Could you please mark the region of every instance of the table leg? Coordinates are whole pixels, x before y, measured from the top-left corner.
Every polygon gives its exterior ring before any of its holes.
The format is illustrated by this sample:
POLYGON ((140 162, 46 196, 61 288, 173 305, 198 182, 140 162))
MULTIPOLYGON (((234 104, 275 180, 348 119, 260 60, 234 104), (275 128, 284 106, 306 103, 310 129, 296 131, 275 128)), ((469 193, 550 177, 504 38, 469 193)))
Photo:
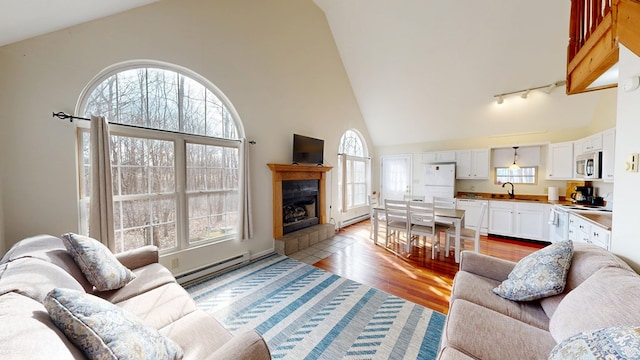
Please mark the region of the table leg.
POLYGON ((461 220, 457 219, 454 221, 455 229, 455 262, 459 264, 460 258, 460 237, 461 227, 462 225, 461 220))
POLYGON ((374 228, 373 226, 374 232, 373 238, 374 240, 374 244, 377 245, 378 237, 378 221, 379 217, 377 212, 374 211, 372 220, 374 223, 374 228))

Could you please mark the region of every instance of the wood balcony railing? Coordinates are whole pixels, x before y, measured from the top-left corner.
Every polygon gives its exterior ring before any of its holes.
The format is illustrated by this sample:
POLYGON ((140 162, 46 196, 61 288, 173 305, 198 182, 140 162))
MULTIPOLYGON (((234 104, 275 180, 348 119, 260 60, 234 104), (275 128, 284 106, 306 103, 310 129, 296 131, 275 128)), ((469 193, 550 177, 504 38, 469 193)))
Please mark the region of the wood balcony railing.
POLYGON ((593 82, 618 62, 619 52, 618 43, 622 43, 640 57, 640 0, 571 0, 571 7, 569 33, 569 43, 567 53, 567 94, 574 94, 618 86, 617 83, 595 87, 589 87, 593 82))

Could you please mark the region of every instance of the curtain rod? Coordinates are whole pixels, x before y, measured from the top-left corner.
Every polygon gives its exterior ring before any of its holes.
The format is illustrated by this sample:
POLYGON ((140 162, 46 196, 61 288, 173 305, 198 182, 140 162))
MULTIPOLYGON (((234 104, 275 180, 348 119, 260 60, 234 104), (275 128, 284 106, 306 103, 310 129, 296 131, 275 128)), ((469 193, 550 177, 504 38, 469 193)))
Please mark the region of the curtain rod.
MULTIPOLYGON (((74 119, 90 121, 92 119, 81 117, 79 117, 67 114, 61 111, 57 113, 53 112, 51 117, 56 117, 60 119, 69 119, 70 122, 73 122, 74 119)), ((134 125, 126 124, 116 124, 122 126, 150 130, 157 130, 134 125)), ((182 133, 182 132, 163 130, 159 130, 161 131, 178 134, 183 134, 193 136, 202 136, 202 135, 182 133)), ((252 140, 247 142, 252 145, 256 145, 256 142, 252 140)), ((206 136, 208 139, 212 137, 206 136)), ((234 141, 240 141, 239 139, 234 141)), ((226 140, 231 140, 229 139, 223 139, 226 140)))

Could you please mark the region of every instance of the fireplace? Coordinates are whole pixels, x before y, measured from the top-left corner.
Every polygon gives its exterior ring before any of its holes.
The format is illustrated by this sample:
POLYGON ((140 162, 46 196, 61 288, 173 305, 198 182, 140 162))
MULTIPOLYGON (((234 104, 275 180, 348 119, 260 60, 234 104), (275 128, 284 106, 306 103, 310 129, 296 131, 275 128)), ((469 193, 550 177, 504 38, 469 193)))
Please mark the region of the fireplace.
POLYGON ((318 224, 326 224, 325 190, 326 174, 332 167, 319 166, 267 164, 272 171, 273 189, 273 233, 275 239, 281 239, 284 234, 318 224))

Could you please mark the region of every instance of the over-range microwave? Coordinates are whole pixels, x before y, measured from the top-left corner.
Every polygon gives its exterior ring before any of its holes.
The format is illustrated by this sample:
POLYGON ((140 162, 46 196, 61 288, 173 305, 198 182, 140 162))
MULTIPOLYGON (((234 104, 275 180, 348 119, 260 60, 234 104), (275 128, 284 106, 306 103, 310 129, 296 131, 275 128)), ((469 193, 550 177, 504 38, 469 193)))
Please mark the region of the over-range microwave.
POLYGON ((599 151, 576 155, 575 173, 577 178, 592 179, 601 179, 601 172, 602 152, 599 151))

